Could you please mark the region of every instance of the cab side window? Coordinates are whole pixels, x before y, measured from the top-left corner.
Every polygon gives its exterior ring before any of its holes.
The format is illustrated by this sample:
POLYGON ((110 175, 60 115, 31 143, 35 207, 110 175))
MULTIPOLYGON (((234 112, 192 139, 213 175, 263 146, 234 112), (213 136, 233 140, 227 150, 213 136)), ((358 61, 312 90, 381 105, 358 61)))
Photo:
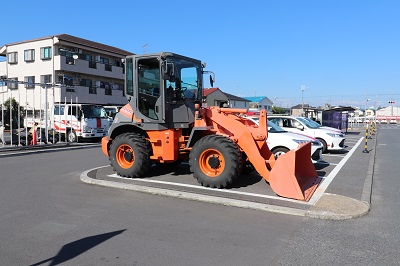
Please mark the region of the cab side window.
POLYGON ((139 61, 139 69, 138 82, 139 86, 138 99, 138 103, 139 111, 146 116, 152 119, 158 119, 158 115, 156 107, 156 103, 160 95, 160 83, 159 64, 158 60, 154 59, 144 59, 139 61))

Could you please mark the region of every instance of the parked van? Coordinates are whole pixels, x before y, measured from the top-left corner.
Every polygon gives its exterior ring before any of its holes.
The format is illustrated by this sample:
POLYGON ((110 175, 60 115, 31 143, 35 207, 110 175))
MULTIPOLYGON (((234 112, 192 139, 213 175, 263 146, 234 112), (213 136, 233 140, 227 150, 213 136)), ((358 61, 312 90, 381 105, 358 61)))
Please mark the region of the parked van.
POLYGON ((277 116, 273 115, 268 117, 268 120, 273 122, 287 131, 303 134, 317 139, 322 143, 324 153, 328 151, 337 150, 343 150, 345 147, 345 135, 340 132, 331 130, 327 128, 323 128, 311 123, 303 117, 287 116, 277 116))

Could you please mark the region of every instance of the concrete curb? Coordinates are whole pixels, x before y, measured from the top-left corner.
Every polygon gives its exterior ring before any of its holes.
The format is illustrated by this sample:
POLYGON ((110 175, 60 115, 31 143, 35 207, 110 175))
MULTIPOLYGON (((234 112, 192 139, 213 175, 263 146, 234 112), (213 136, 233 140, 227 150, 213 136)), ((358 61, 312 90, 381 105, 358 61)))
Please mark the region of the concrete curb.
POLYGON ((81 181, 88 184, 93 184, 101 186, 128 190, 147 193, 157 195, 173 197, 177 198, 217 204, 227 206, 244 208, 270 212, 274 213, 283 214, 322 219, 341 220, 356 218, 365 215, 369 210, 369 206, 362 202, 351 198, 333 194, 329 194, 323 195, 316 205, 312 206, 310 204, 310 210, 306 210, 253 202, 213 196, 201 195, 194 193, 170 190, 166 189, 142 186, 118 182, 97 179, 89 177, 89 172, 109 166, 102 166, 85 171, 80 176, 81 181), (334 207, 330 204, 324 204, 324 202, 332 202, 333 197, 336 203, 334 207), (351 208, 346 207, 351 205, 351 208))

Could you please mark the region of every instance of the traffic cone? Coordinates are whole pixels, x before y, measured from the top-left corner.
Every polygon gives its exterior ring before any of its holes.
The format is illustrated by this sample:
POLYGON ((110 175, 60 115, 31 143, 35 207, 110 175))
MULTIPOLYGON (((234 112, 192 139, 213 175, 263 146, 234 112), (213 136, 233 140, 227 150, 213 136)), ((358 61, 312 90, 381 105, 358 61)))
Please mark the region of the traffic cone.
POLYGON ((30 145, 37 145, 37 134, 36 129, 35 129, 32 134, 32 139, 30 143, 30 145))

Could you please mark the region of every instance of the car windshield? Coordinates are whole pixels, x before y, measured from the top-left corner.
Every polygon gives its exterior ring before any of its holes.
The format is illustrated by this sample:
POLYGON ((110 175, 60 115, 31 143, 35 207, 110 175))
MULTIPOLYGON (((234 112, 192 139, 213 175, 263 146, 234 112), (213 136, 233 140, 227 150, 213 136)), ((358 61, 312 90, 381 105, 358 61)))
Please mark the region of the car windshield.
POLYGON ((320 127, 319 123, 318 125, 316 125, 313 123, 312 123, 306 119, 302 117, 298 117, 297 119, 308 127, 314 129, 316 129, 320 127))
POLYGON ((268 132, 275 133, 280 133, 287 132, 284 129, 274 123, 270 121, 268 121, 268 132))
POLYGON ((95 105, 91 105, 87 106, 82 106, 82 108, 83 114, 85 118, 107 118, 108 116, 106 111, 103 106, 95 105))
POLYGON ((305 119, 312 124, 313 124, 318 127, 321 127, 321 125, 315 121, 307 117, 303 118, 305 119))

